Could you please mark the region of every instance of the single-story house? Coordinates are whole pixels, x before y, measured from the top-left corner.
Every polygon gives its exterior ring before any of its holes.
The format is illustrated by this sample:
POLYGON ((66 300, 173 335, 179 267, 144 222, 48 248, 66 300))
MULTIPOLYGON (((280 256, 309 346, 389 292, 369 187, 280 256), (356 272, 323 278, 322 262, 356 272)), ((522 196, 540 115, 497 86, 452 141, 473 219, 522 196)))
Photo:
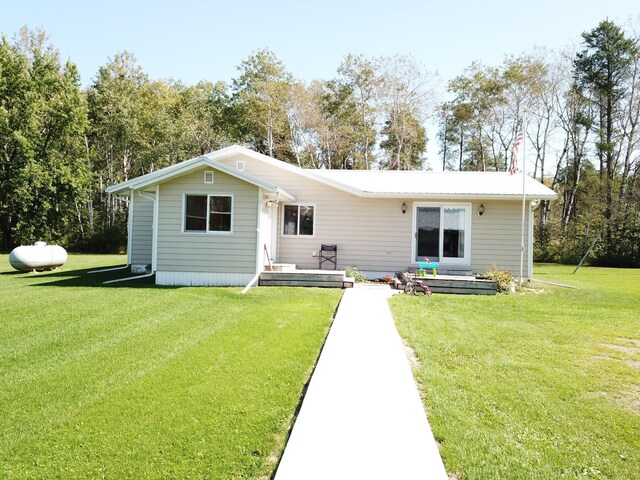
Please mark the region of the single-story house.
MULTIPOLYGON (((107 192, 129 198, 128 261, 133 271, 142 271, 149 266, 156 275, 156 283, 164 285, 247 285, 270 262, 292 264, 301 269, 318 269, 317 253, 322 244, 337 245, 338 270, 352 265, 372 278, 404 270, 427 257, 445 268, 457 268, 477 273, 485 271, 495 264, 518 274, 520 266, 523 175, 477 172, 374 171, 304 169, 236 145, 188 160, 107 188, 107 192)), ((526 177, 526 229, 525 274, 530 278, 532 270, 533 212, 539 201, 555 199, 557 194, 532 178, 526 177)))

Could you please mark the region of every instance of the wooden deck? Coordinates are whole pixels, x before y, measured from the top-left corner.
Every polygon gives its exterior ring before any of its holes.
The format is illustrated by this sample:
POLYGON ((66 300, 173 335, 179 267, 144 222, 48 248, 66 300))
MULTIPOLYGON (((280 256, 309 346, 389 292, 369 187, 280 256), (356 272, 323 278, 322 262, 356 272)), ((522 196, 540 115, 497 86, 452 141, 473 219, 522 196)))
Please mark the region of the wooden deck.
POLYGON ((353 278, 347 277, 344 271, 334 270, 295 270, 291 271, 265 271, 260 274, 259 286, 293 286, 316 287, 339 288, 348 288, 353 287, 354 283, 353 278))
POLYGON ((465 294, 488 295, 495 295, 497 292, 497 284, 494 280, 479 279, 473 276, 445 275, 439 274, 435 277, 428 275, 418 278, 426 284, 433 293, 465 294))

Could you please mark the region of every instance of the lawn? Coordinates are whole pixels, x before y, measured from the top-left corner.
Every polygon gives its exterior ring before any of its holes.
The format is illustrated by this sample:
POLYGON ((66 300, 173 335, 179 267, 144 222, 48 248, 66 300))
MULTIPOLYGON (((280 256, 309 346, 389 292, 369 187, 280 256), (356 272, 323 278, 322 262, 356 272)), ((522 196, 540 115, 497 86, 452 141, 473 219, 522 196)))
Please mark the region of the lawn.
POLYGON ((87 276, 86 269, 125 263, 124 257, 71 255, 65 267, 53 272, 30 274, 13 273, 5 254, 0 259, 0 478, 16 479, 99 478, 269 478, 281 453, 302 391, 328 331, 341 289, 253 288, 243 297, 239 288, 166 288, 154 286, 150 279, 103 287, 100 281, 125 275, 122 271, 87 276))
POLYGON ((536 265, 534 278, 577 286, 576 290, 537 284, 541 292, 514 295, 478 296, 434 295, 430 298, 399 295, 390 300, 400 333, 414 349, 420 363, 414 372, 421 390, 434 434, 441 445, 441 452, 447 471, 457 479, 584 478, 640 479, 640 270, 584 268, 572 276, 573 266, 536 265))

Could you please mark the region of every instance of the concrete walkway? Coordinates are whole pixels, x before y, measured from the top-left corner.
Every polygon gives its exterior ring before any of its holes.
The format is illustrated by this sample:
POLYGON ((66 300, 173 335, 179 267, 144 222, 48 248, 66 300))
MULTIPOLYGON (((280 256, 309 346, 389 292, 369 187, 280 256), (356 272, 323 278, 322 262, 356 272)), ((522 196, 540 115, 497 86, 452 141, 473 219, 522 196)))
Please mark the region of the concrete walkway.
POLYGON ((275 476, 275 480, 346 479, 447 479, 402 343, 395 327, 387 301, 394 291, 385 286, 358 286, 345 291, 334 321, 275 476))

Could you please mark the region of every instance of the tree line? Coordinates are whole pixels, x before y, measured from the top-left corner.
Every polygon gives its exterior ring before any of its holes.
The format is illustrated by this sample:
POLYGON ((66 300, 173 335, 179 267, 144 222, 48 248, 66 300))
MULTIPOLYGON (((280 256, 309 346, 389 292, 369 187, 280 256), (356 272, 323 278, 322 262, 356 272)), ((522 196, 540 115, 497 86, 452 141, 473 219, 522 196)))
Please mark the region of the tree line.
POLYGON ((356 55, 345 56, 334 79, 313 81, 308 85, 296 80, 279 59, 268 49, 257 51, 239 64, 237 77, 228 83, 203 81, 191 86, 178 81, 150 79, 130 52, 119 52, 99 69, 89 88, 82 89, 77 68, 72 62, 61 63, 58 51, 48 43, 45 31, 23 29, 11 40, 3 36, 0 45, 0 224, 3 251, 41 238, 88 250, 111 251, 126 245, 126 200, 104 193, 108 186, 238 142, 273 157, 305 167, 344 168, 422 168, 427 140, 424 125, 433 90, 433 76, 422 69, 411 57, 399 56, 371 59, 356 55))
POLYGON ((541 50, 515 57, 507 57, 501 66, 491 67, 474 63, 465 72, 447 84, 451 99, 438 107, 439 137, 444 169, 505 171, 521 119, 525 122, 527 156, 533 164, 532 175, 559 193, 559 200, 552 202, 543 202, 536 211, 535 256, 537 260, 577 262, 593 240, 598 240, 592 262, 603 265, 640 266, 640 193, 638 189, 638 174, 640 167, 640 46, 637 35, 630 35, 613 22, 606 20, 590 31, 584 33, 577 52, 552 52, 541 50))
POLYGON ((578 52, 537 51, 506 59, 499 67, 474 63, 446 85, 446 101, 438 101, 438 78, 409 56, 369 58, 351 53, 341 60, 333 79, 299 82, 270 49, 259 50, 241 62, 232 81, 202 81, 194 85, 149 77, 130 52, 118 52, 100 68, 88 88, 82 88, 77 68, 70 60, 62 64, 58 51, 48 43, 45 31, 24 28, 10 40, 4 34, 0 43, 0 227, 3 251, 40 239, 90 251, 114 251, 126 246, 126 200, 104 193, 106 186, 236 143, 301 167, 351 169, 422 169, 437 166, 447 170, 505 171, 518 127, 524 118, 528 157, 535 163, 531 174, 560 193, 559 201, 542 203, 536 210, 536 259, 571 262, 599 235, 594 261, 604 264, 640 266, 640 195, 638 191, 639 39, 607 19, 582 36, 578 52), (440 160, 426 162, 427 121, 436 122, 440 160))

